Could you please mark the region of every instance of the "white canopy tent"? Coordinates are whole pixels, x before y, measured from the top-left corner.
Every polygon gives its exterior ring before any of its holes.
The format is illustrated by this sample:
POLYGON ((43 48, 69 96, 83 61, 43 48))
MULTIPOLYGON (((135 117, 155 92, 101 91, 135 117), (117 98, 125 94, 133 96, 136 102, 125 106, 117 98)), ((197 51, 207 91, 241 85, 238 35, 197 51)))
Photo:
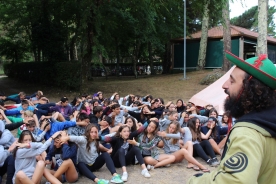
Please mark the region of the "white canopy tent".
POLYGON ((235 67, 234 65, 229 71, 216 81, 212 84, 207 87, 198 93, 193 96, 192 97, 189 101, 194 103, 197 106, 205 106, 209 104, 212 104, 218 112, 220 116, 221 115, 224 113, 224 101, 227 96, 222 88, 222 86, 226 80, 228 80, 231 73, 235 67))

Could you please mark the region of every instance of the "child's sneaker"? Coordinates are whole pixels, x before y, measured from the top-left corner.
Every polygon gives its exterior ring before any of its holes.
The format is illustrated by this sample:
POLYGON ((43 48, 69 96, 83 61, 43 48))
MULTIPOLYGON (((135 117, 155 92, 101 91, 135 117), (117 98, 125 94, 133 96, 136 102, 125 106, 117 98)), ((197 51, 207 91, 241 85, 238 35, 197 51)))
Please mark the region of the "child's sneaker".
POLYGON ((151 177, 151 176, 148 171, 147 169, 143 169, 141 173, 143 176, 147 178, 151 177))
POLYGON ((212 166, 212 159, 208 159, 207 162, 208 165, 212 166))
POLYGON ((109 184, 109 181, 104 179, 99 179, 97 183, 98 184, 109 184))
POLYGON ((147 170, 153 170, 154 168, 155 167, 151 165, 147 165, 147 170))
POLYGON ((212 165, 215 166, 219 165, 220 163, 217 158, 213 158, 212 161, 212 165))
POLYGON ((118 174, 114 176, 113 176, 111 180, 112 183, 120 184, 123 183, 123 182, 119 174, 118 174))
POLYGON ((126 182, 128 178, 128 173, 127 172, 123 172, 122 177, 121 176, 122 181, 126 182))
POLYGON ((214 159, 209 159, 207 162, 207 164, 211 166, 212 167, 214 167, 218 165, 219 163, 214 159))

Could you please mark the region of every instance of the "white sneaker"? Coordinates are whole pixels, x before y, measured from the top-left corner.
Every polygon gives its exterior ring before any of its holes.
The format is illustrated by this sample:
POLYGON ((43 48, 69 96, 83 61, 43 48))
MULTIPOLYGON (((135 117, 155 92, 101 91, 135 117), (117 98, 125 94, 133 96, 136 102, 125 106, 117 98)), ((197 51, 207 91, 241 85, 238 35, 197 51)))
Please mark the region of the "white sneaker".
POLYGON ((52 184, 50 182, 46 182, 45 184, 52 184))
POLYGON ((148 171, 147 169, 143 169, 141 173, 143 176, 147 178, 151 177, 151 176, 148 171))
POLYGON ((127 181, 128 177, 128 173, 127 172, 123 172, 121 179, 125 182, 127 181))
POLYGON ((147 165, 147 170, 153 170, 154 168, 155 167, 151 165, 147 165))

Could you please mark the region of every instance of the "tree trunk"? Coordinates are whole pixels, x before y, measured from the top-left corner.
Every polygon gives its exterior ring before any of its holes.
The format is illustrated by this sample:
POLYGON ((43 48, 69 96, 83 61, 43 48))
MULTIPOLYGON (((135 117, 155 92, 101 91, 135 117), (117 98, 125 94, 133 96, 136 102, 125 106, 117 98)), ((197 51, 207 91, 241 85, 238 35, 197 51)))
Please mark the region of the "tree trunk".
POLYGON ((93 27, 93 20, 94 16, 93 9, 92 6, 90 12, 91 12, 90 16, 87 21, 86 37, 87 39, 85 44, 86 52, 82 59, 81 64, 81 85, 80 89, 81 93, 85 93, 88 91, 86 83, 87 83, 89 75, 90 69, 90 65, 92 58, 92 48, 94 44, 93 40, 94 36, 93 27))
POLYGON ((229 4, 229 0, 227 0, 223 9, 222 15, 223 17, 224 22, 223 31, 223 49, 224 47, 223 54, 223 62, 222 71, 228 71, 230 69, 231 65, 231 63, 227 60, 225 55, 225 51, 230 51, 231 53, 231 38, 230 25, 229 4))
POLYGON ((209 18, 209 8, 210 0, 205 0, 204 3, 204 9, 202 23, 202 27, 200 45, 198 60, 197 66, 197 70, 203 70, 205 66, 206 53, 207 47, 208 36, 209 18))
POLYGON ((76 40, 75 36, 71 39, 69 49, 69 56, 71 61, 73 60, 77 61, 75 60, 78 60, 77 51, 76 44, 76 40))
POLYGON ((140 58, 141 60, 141 55, 140 51, 141 47, 141 43, 139 41, 135 40, 134 45, 134 47, 132 55, 133 57, 132 56, 133 67, 135 78, 139 77, 137 75, 136 66, 137 68, 137 62, 140 58))
POLYGON ((34 60, 35 62, 39 62, 38 57, 38 50, 36 46, 35 47, 33 42, 32 44, 32 48, 34 60))
POLYGON ((152 47, 150 42, 148 42, 148 47, 149 57, 149 61, 151 70, 151 74, 154 75, 156 74, 154 70, 153 63, 152 51, 152 47))
POLYGON ((257 55, 263 54, 267 54, 267 18, 268 4, 268 0, 258 0, 258 32, 257 47, 256 49, 257 55))
POLYGON ((119 76, 119 72, 120 58, 120 53, 118 39, 117 37, 115 38, 116 44, 116 55, 117 61, 116 68, 115 72, 116 70, 116 76, 119 76))
POLYGON ((133 70, 135 78, 138 78, 137 69, 136 71, 137 64, 137 60, 135 56, 132 57, 133 66, 133 70))
POLYGON ((37 54, 38 62, 42 61, 41 54, 42 56, 42 51, 40 47, 38 47, 37 50, 37 54))
POLYGON ((170 73, 172 68, 170 67, 172 67, 171 58, 171 43, 168 41, 165 45, 165 49, 163 63, 162 61, 163 72, 161 73, 166 74, 170 73))

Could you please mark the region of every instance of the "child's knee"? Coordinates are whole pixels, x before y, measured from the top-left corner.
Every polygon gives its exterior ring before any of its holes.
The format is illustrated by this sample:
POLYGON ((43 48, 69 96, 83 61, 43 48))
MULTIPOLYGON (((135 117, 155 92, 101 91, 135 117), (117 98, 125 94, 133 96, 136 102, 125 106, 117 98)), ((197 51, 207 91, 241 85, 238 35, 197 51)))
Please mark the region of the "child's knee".
POLYGON ((45 162, 41 160, 38 161, 36 166, 39 167, 43 167, 44 169, 45 165, 45 162))
POLYGON ((17 179, 21 180, 27 177, 23 171, 21 170, 17 172, 16 177, 17 179))
POLYGON ((73 164, 72 160, 71 159, 67 159, 65 160, 64 160, 62 164, 70 165, 73 164))

